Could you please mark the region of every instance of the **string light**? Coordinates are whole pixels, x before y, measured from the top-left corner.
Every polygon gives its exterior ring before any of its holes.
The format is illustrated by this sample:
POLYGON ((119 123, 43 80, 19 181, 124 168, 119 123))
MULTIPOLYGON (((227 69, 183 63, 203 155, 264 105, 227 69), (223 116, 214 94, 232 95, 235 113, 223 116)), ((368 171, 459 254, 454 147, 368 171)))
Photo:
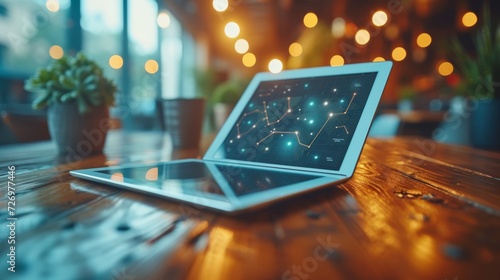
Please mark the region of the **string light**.
POLYGON ((427 33, 421 33, 417 38, 417 44, 419 47, 424 48, 428 47, 431 43, 432 41, 432 37, 427 33))
POLYGON ((283 63, 278 59, 273 59, 269 62, 268 67, 269 71, 272 73, 278 73, 282 71, 283 67, 283 63))
POLYGON ((249 42, 244 39, 238 39, 235 43, 235 48, 236 52, 242 54, 246 53, 249 49, 249 42))
POLYGON ((392 52, 392 56, 393 60, 397 61, 401 61, 405 59, 406 57, 406 50, 404 48, 400 47, 396 47, 392 52))
POLYGON ((344 65, 345 62, 343 57, 339 55, 334 55, 330 60, 330 65, 333 66, 340 66, 344 65))
POLYGON ((109 59, 108 64, 109 62, 110 67, 114 69, 120 69, 123 65, 123 58, 121 56, 117 55, 112 55, 109 59))
POLYGON ((46 8, 51 12, 58 12, 60 8, 60 3, 56 0, 47 0, 45 4, 46 8))
POLYGON ((365 29, 360 29, 356 32, 355 37, 355 41, 360 45, 364 45, 368 43, 370 39, 370 33, 365 29))
POLYGON ((289 54, 294 57, 297 57, 301 55, 303 50, 302 45, 296 42, 293 42, 289 47, 289 54))
POLYGON ((378 11, 374 13, 372 17, 372 23, 376 26, 380 27, 385 25, 387 23, 388 19, 388 14, 383 11, 378 11))
POLYGON ((240 31, 240 28, 238 24, 234 22, 230 22, 225 25, 225 33, 227 37, 231 38, 235 38, 239 35, 240 31))
POLYGON ((158 63, 154 60, 148 60, 145 64, 145 69, 147 73, 152 74, 156 73, 158 71, 159 67, 158 63))
POLYGON ((474 26, 477 22, 478 19, 475 13, 472 12, 468 12, 464 14, 462 18, 462 24, 466 27, 470 27, 474 26))
POLYGON ((54 59, 59 59, 63 57, 64 53, 63 48, 57 45, 54 45, 50 47, 49 52, 50 57, 52 57, 54 59))
POLYGON ((169 27, 171 22, 171 20, 169 15, 167 12, 163 11, 164 12, 160 12, 157 17, 157 23, 160 28, 164 28, 164 29, 169 27))
POLYGON ((212 5, 214 9, 218 12, 223 12, 227 10, 229 5, 227 0, 213 0, 212 5))
POLYGON ((447 61, 443 61, 445 62, 441 62, 438 66, 438 73, 443 76, 447 76, 453 73, 454 69, 453 65, 449 62, 447 61))
POLYGON ((303 21, 304 25, 309 28, 312 28, 316 26, 318 22, 318 18, 317 15, 311 12, 305 15, 303 21))
POLYGON ((244 66, 249 67, 251 67, 255 65, 256 63, 256 58, 254 54, 252 53, 245 53, 242 58, 242 62, 244 66))

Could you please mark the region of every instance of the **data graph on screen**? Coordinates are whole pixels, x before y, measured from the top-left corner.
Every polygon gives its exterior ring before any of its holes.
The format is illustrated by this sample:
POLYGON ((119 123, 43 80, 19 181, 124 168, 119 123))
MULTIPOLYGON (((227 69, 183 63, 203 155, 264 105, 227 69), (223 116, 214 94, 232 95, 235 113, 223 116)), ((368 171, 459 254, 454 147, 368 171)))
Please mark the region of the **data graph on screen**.
POLYGON ((347 149, 358 124, 364 107, 376 77, 376 73, 364 73, 310 78, 293 79, 263 82, 259 85, 219 150, 215 156, 222 158, 251 161, 273 164, 282 164, 294 166, 335 170, 339 169, 347 149))

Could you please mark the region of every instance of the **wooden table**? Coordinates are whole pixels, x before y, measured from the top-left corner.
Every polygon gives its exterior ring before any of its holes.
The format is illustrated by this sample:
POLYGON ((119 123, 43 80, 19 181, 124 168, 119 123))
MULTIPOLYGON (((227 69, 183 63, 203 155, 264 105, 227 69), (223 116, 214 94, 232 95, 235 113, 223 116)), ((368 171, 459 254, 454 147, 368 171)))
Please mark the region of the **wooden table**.
POLYGON ((0 279, 314 279, 500 279, 500 154, 456 146, 443 145, 424 139, 400 138, 389 140, 368 139, 353 178, 338 186, 328 187, 301 197, 290 199, 255 213, 237 217, 229 217, 202 209, 159 199, 75 178, 69 175, 68 170, 134 162, 150 162, 198 155, 197 151, 172 151, 168 137, 158 133, 131 133, 115 132, 110 134, 104 154, 76 161, 72 157, 55 157, 55 147, 49 142, 25 145, 0 147, 0 251, 0 279), (7 260, 10 249, 7 238, 10 234, 7 192, 8 166, 15 166, 15 273, 9 272, 7 260))

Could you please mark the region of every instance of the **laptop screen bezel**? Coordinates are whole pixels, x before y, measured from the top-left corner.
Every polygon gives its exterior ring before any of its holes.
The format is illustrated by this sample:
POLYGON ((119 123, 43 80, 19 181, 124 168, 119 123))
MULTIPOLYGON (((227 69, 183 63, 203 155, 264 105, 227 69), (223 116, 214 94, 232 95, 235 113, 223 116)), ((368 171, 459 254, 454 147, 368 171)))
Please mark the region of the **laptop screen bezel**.
POLYGON ((389 76, 392 65, 392 61, 386 61, 382 62, 377 62, 350 64, 339 67, 320 67, 290 70, 283 71, 277 74, 266 72, 256 74, 247 87, 230 115, 220 130, 204 156, 204 160, 221 162, 264 166, 294 170, 307 171, 315 173, 339 174, 351 177, 353 173, 370 128, 376 110, 389 76), (354 74, 372 73, 377 72, 373 85, 353 136, 339 170, 333 170, 313 168, 257 162, 217 158, 216 154, 235 125, 246 106, 261 82, 301 78, 332 76, 354 74))

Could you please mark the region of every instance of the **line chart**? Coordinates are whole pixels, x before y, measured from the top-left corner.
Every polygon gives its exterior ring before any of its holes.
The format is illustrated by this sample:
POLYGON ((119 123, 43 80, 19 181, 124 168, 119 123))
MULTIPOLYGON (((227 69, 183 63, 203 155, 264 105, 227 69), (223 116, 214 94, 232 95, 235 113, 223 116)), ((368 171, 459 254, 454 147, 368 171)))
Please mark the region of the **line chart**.
MULTIPOLYGON (((287 97, 288 107, 281 117, 276 120, 271 122, 267 113, 267 105, 265 101, 263 102, 264 112, 258 109, 244 114, 236 126, 237 128, 237 137, 238 139, 252 130, 255 129, 260 122, 265 121, 266 126, 270 126, 274 124, 279 123, 287 114, 292 113, 291 106, 291 98, 287 97), (264 113, 264 118, 260 119, 247 130, 248 131, 242 132, 240 130, 240 125, 246 116, 251 115, 257 113, 264 113)), ((330 112, 327 117, 325 121, 321 127, 313 138, 310 143, 304 143, 301 139, 299 131, 276 131, 275 129, 271 130, 269 134, 257 142, 256 141, 256 145, 259 145, 267 139, 273 136, 278 134, 283 135, 288 134, 296 136, 297 142, 298 144, 307 148, 311 148, 311 147, 318 137, 322 132, 330 120, 336 116, 341 115, 347 114, 351 106, 353 101, 357 94, 353 93, 350 100, 348 105, 344 111, 336 113, 330 112)), ((335 126, 336 129, 343 128, 348 135, 349 132, 345 124, 339 126, 335 126)))
MULTIPOLYGON (((354 92, 349 103, 347 107, 343 112, 337 113, 329 113, 329 114, 326 120, 320 129, 316 134, 312 141, 308 144, 306 144, 302 142, 299 135, 299 131, 271 131, 271 133, 256 143, 258 145, 264 141, 268 138, 276 134, 293 134, 296 136, 298 144, 305 147, 310 148, 317 138, 320 135, 324 128, 327 124, 334 116, 347 114, 348 111, 356 95, 354 92)), ((344 128, 348 134, 347 128, 343 125, 338 127, 344 127, 344 128)))
POLYGON ((266 101, 263 101, 263 106, 264 112, 263 112, 265 116, 264 118, 260 119, 246 131, 242 133, 240 130, 240 126, 245 117, 257 113, 262 113, 262 111, 258 109, 255 110, 247 113, 243 114, 241 118, 236 125, 237 129, 237 136, 238 140, 242 136, 248 133, 253 129, 257 127, 257 124, 261 122, 262 121, 266 121, 267 125, 272 125, 278 123, 288 114, 292 112, 291 107, 291 98, 289 97, 288 96, 287 101, 288 107, 281 117, 276 120, 277 121, 270 122, 267 110, 267 106, 266 101))

